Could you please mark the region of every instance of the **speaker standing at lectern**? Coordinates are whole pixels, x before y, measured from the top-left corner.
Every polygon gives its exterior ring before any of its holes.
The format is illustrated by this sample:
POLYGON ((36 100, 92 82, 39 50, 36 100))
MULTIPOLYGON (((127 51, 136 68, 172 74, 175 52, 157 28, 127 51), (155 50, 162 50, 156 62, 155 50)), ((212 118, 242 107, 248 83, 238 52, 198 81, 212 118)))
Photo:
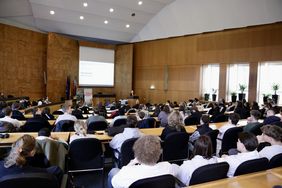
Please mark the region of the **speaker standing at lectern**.
POLYGON ((134 96, 134 91, 132 90, 131 89, 130 96, 134 96))

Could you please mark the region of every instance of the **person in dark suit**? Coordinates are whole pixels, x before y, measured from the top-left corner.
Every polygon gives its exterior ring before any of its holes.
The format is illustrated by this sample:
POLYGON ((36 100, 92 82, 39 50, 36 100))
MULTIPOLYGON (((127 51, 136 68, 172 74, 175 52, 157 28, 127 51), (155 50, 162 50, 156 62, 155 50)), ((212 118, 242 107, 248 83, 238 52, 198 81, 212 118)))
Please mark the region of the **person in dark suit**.
POLYGON ((54 120, 55 118, 54 117, 50 112, 50 108, 49 107, 45 107, 42 112, 42 117, 44 118, 48 121, 49 120, 54 120))
POLYGON ((12 104, 12 117, 13 119, 22 120, 26 120, 26 119, 23 114, 23 113, 19 111, 20 107, 21 107, 20 103, 16 102, 12 104))
POLYGON ((43 128, 48 128, 50 131, 52 128, 50 124, 46 119, 42 117, 41 113, 42 113, 40 108, 36 107, 33 110, 33 118, 28 119, 25 124, 22 128, 22 131, 28 132, 33 131, 31 132, 36 131, 36 132, 43 128), (34 126, 36 123, 36 127, 34 126))
POLYGON ((275 116, 275 111, 273 109, 269 109, 268 111, 267 109, 266 118, 264 120, 263 124, 265 125, 270 124, 274 124, 272 123, 279 122, 281 119, 279 117, 275 116))
POLYGON ((74 104, 74 109, 72 111, 72 115, 76 117, 78 119, 84 119, 83 115, 82 110, 79 109, 79 105, 77 103, 75 106, 74 104))
POLYGON ((28 162, 30 157, 31 158, 34 156, 36 143, 35 138, 29 135, 24 135, 18 139, 12 146, 11 150, 9 154, 5 159, 4 161, 0 161, 0 178, 1 178, 7 175, 13 175, 25 173, 49 173, 55 176, 58 180, 60 183, 63 174, 62 170, 58 167, 57 166, 53 166, 48 168, 38 168, 30 166, 28 162))

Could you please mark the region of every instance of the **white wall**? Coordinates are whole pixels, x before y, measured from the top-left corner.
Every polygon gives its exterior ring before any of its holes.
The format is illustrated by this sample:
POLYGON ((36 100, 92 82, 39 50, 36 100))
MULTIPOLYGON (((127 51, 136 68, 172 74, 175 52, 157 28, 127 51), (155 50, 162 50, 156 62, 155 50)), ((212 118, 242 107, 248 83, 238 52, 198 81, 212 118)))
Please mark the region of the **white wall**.
POLYGON ((144 28, 130 41, 133 42, 163 38, 206 32, 211 31, 215 31, 232 28, 236 28, 277 22, 282 20, 282 0, 176 0, 176 1, 168 5, 164 8, 144 26, 144 28))

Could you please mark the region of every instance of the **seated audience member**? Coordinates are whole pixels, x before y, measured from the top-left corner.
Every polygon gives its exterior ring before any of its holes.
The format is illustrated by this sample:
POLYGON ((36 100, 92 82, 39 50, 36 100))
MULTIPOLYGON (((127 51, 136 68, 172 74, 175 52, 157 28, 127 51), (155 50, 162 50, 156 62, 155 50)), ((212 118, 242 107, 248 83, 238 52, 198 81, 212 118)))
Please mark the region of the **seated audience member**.
POLYGON ((269 160, 274 156, 278 154, 282 153, 282 128, 275 125, 264 125, 262 128, 261 126, 262 134, 263 135, 257 136, 259 143, 263 142, 267 142, 271 144, 270 146, 267 146, 262 149, 259 153, 259 156, 268 158, 269 160))
POLYGON ((219 100, 219 110, 220 108, 219 112, 222 114, 224 114, 226 110, 225 99, 221 98, 219 100))
POLYGON ((139 112, 138 110, 137 117, 138 121, 137 123, 137 127, 140 128, 150 128, 147 120, 148 118, 148 112, 144 110, 140 110, 139 112))
POLYGON ((50 108, 49 107, 45 107, 42 112, 42 117, 46 119, 47 120, 55 120, 54 116, 50 113, 50 108))
POLYGON ((205 134, 213 130, 209 127, 209 122, 210 120, 208 115, 202 115, 201 120, 200 118, 200 123, 201 124, 197 125, 197 128, 194 132, 189 138, 189 142, 194 143, 200 136, 205 134))
POLYGON ((263 122, 264 125, 269 124, 270 124, 281 121, 281 119, 279 117, 275 116, 275 111, 273 109, 269 109, 268 111, 267 109, 266 116, 266 117, 263 122))
POLYGON ((74 116, 78 119, 84 119, 82 111, 79 109, 79 105, 77 103, 75 106, 74 104, 74 109, 72 111, 72 115, 74 116))
POLYGON ((16 102, 12 104, 12 118, 15 119, 20 120, 24 120, 26 119, 23 114, 23 113, 19 111, 20 107, 21 107, 20 103, 16 102))
POLYGON ((63 174, 62 170, 58 167, 54 166, 47 168, 38 168, 30 166, 28 163, 29 158, 33 157, 35 153, 35 144, 36 146, 35 138, 29 135, 24 135, 18 139, 12 146, 10 153, 9 153, 8 157, 6 157, 4 161, 0 161, 0 178, 1 178, 7 175, 12 175, 26 173, 49 173, 57 177, 57 178, 60 183, 63 174))
MULTIPOLYGON (((29 123, 36 123, 37 127, 38 127, 37 131, 41 129, 42 128, 47 128, 51 130, 52 128, 50 124, 46 119, 42 117, 41 113, 41 109, 36 107, 33 110, 33 117, 28 119, 27 120, 24 126, 21 127, 22 130, 28 132, 30 130, 29 127, 29 123)), ((32 130, 34 128, 33 126, 32 130)))
POLYGON ((2 111, 7 107, 7 103, 4 101, 0 101, 0 118, 1 118, 5 117, 5 113, 2 111))
POLYGON ((168 117, 170 113, 170 107, 167 105, 165 105, 161 107, 161 110, 158 116, 159 122, 160 120, 160 124, 162 127, 166 127, 168 124, 168 117))
POLYGON ((242 119, 247 119, 245 118, 249 117, 249 110, 246 108, 244 108, 243 103, 241 101, 237 101, 236 104, 236 106, 234 110, 234 113, 237 113, 240 117, 242 119))
POLYGON ((117 119, 126 119, 127 117, 125 114, 125 110, 122 106, 120 109, 119 107, 118 113, 119 111, 119 115, 115 117, 114 118, 109 125, 109 127, 113 127, 114 123, 117 119))
MULTIPOLYGON (((113 138, 110 142, 109 144, 111 148, 115 149, 113 150, 117 150, 120 152, 121 147, 124 141, 131 138, 137 138, 141 136, 143 134, 138 130, 140 129, 136 128, 137 124, 137 117, 134 115, 129 115, 127 119, 127 121, 128 127, 124 128, 124 130, 123 132, 116 135, 113 138)), ((117 158, 119 157, 117 152, 115 152, 116 159, 117 158)))
POLYGON ((229 177, 233 177, 236 170, 239 165, 244 162, 249 160, 256 159, 260 158, 258 151, 256 150, 258 146, 258 141, 255 135, 251 134, 253 133, 241 132, 243 133, 239 133, 237 144, 237 150, 240 152, 236 155, 232 155, 228 156, 227 155, 223 155, 222 158, 218 158, 218 162, 227 162, 229 165, 229 169, 227 175, 229 177))
POLYGON ((87 133, 87 128, 86 124, 82 121, 76 121, 74 125, 75 134, 70 137, 70 139, 69 143, 70 143, 75 140, 77 139, 86 138, 93 138, 96 136, 88 134, 87 133))
POLYGON ((240 117, 237 113, 233 113, 229 115, 228 124, 224 125, 221 127, 219 129, 218 139, 222 139, 224 135, 224 134, 227 130, 231 128, 236 127, 236 126, 239 121, 240 117))
POLYGON ((115 135, 123 132, 125 128, 132 127, 137 127, 137 121, 138 123, 136 115, 130 115, 128 116, 127 117, 126 124, 124 125, 119 126, 115 127, 109 127, 108 130, 108 135, 111 136, 115 136, 115 135))
POLYGON ((67 147, 68 143, 66 141, 62 140, 59 138, 51 136, 51 132, 50 129, 46 128, 43 128, 39 130, 38 135, 36 138, 36 140, 44 140, 46 139, 60 142, 66 145, 67 147))
POLYGON ((160 115, 161 110, 160 105, 156 104, 155 107, 153 114, 152 113, 151 117, 158 117, 159 113, 160 115))
POLYGON ((258 110, 259 112, 260 109, 258 103, 255 101, 254 100, 251 106, 251 110, 258 110))
POLYGON ((102 121, 107 122, 104 116, 99 115, 99 110, 97 109, 95 109, 92 116, 91 116, 86 120, 86 124, 88 125, 93 122, 97 122, 100 121, 98 122, 102 121))
POLYGON ((185 127, 183 125, 183 118, 179 111, 173 111, 173 112, 169 114, 168 119, 168 126, 165 127, 162 132, 161 136, 160 136, 163 141, 170 133, 179 132, 186 132, 185 127))
POLYGON ((160 139, 156 136, 150 135, 146 135, 139 138, 135 143, 133 147, 134 155, 135 155, 135 159, 131 161, 128 165, 125 166, 120 169, 115 168, 110 171, 108 178, 108 183, 109 187, 113 186, 114 188, 123 187, 128 187, 136 181, 141 179, 170 174, 174 176, 178 173, 179 168, 176 164, 171 164, 168 162, 158 162, 162 151, 160 143, 160 139))
POLYGON ((72 110, 70 105, 65 104, 65 105, 62 106, 62 111, 63 109, 64 114, 58 116, 58 117, 55 123, 56 125, 59 121, 66 120, 75 121, 73 122, 77 121, 77 118, 75 116, 71 115, 72 110))
POLYGON ((5 115, 5 117, 1 118, 0 117, 0 121, 3 121, 8 122, 12 124, 13 124, 13 125, 16 129, 20 128, 21 124, 20 121, 19 121, 16 119, 11 118, 12 116, 12 109, 9 107, 7 107, 3 109, 3 111, 5 115))
POLYGON ((179 172, 177 176, 184 184, 189 185, 190 179, 194 171, 198 168, 205 165, 212 164, 217 162, 217 158, 212 156, 213 151, 212 150, 212 145, 211 141, 209 137, 205 135, 202 135, 196 140, 194 149, 193 150, 193 159, 184 161, 180 168, 179 172))
POLYGON ((261 113, 257 110, 251 110, 250 115, 249 119, 248 117, 247 120, 247 125, 243 128, 244 132, 250 132, 250 130, 257 126, 261 125, 260 124, 258 121, 261 116, 261 113))

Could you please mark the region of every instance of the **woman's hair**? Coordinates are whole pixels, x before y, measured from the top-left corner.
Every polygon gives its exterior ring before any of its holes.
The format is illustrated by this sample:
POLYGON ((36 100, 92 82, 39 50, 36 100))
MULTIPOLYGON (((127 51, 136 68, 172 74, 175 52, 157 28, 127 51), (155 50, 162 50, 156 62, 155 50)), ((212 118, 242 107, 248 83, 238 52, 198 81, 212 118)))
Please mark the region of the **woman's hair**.
POLYGON ((29 157, 31 153, 35 148, 35 138, 29 135, 24 135, 18 139, 12 146, 11 150, 9 154, 6 158, 4 164, 5 167, 8 168, 14 165, 20 166, 21 167, 25 165, 26 163, 26 157, 29 157))
POLYGON ((179 111, 174 110, 168 117, 168 126, 173 127, 175 127, 177 131, 181 131, 181 129, 183 126, 183 117, 180 113, 179 111))
POLYGON ((261 128, 262 133, 274 139, 275 141, 282 142, 282 128, 275 125, 265 125, 262 127, 261 128))
POLYGON ((74 129, 77 135, 82 136, 86 136, 87 132, 87 129, 86 124, 82 121, 78 121, 80 120, 76 121, 74 125, 74 129))
POLYGON ((160 138, 156 136, 150 135, 143 135, 145 136, 141 136, 135 143, 133 147, 133 149, 135 156, 139 162, 148 165, 152 165, 156 164, 159 159, 162 152, 160 141, 160 138))
POLYGON ((245 132, 241 132, 240 134, 239 132, 238 138, 243 145, 245 146, 246 150, 251 151, 255 151, 258 146, 258 141, 255 135, 251 133, 245 132))
POLYGON ((193 156, 199 155, 205 158, 205 159, 209 159, 212 158, 213 151, 212 147, 212 143, 210 137, 205 135, 200 136, 197 140, 196 140, 193 151, 193 156))

